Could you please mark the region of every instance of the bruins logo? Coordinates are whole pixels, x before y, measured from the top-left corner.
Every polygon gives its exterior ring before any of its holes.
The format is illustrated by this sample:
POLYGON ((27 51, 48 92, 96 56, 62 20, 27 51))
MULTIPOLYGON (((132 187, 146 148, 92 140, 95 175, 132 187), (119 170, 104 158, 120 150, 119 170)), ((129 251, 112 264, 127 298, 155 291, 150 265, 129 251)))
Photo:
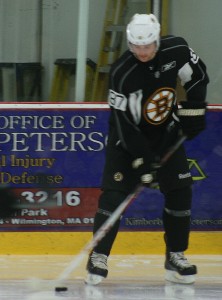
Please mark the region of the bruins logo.
POLYGON ((120 172, 118 172, 114 174, 114 180, 118 182, 122 181, 123 179, 123 174, 120 172))
POLYGON ((175 90, 170 88, 162 88, 158 90, 146 101, 146 102, 144 106, 144 118, 150 123, 156 125, 158 125, 164 122, 168 117, 170 112, 171 112, 174 102, 176 99, 175 94, 175 90))

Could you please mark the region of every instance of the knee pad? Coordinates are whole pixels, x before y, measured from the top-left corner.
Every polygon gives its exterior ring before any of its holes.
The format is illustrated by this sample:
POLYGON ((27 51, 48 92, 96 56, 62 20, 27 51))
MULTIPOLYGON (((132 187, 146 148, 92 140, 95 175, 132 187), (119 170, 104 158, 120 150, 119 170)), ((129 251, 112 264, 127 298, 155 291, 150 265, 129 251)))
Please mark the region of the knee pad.
POLYGON ((192 199, 192 190, 190 186, 188 186, 183 188, 171 191, 166 194, 165 195, 165 212, 166 212, 170 215, 176 216, 177 217, 190 216, 190 212, 192 199))

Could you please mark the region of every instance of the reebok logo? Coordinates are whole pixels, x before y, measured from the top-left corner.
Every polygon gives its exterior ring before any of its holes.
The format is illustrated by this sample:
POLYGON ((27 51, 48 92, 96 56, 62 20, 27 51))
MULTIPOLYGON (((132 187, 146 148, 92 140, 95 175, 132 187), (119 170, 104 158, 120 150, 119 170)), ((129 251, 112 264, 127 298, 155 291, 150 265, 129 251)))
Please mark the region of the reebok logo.
POLYGON ((164 72, 176 67, 176 61, 172 61, 172 62, 166 64, 162 66, 161 71, 164 72))
POLYGON ((178 177, 180 179, 184 179, 190 177, 191 177, 191 173, 190 172, 183 174, 179 174, 178 177))

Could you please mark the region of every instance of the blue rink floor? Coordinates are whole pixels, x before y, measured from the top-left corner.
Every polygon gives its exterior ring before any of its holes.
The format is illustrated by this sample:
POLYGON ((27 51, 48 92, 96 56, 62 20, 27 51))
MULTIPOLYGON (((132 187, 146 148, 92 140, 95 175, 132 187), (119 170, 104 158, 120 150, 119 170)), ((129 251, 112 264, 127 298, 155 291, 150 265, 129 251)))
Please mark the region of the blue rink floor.
POLYGON ((164 280, 164 276, 165 272, 163 268, 164 260, 164 256, 154 255, 114 255, 109 258, 109 276, 99 286, 95 287, 88 286, 84 284, 86 257, 82 262, 62 283, 54 281, 73 260, 72 256, 59 255, 23 256, 2 256, 0 258, 1 265, 0 280, 0 300, 60 300, 72 300, 76 299, 81 300, 98 299, 109 300, 172 300, 176 299, 197 300, 201 300, 222 299, 222 255, 187 255, 188 259, 198 267, 198 274, 195 284, 189 285, 172 284, 164 280), (56 293, 54 289, 58 285, 67 287, 69 291, 56 293))

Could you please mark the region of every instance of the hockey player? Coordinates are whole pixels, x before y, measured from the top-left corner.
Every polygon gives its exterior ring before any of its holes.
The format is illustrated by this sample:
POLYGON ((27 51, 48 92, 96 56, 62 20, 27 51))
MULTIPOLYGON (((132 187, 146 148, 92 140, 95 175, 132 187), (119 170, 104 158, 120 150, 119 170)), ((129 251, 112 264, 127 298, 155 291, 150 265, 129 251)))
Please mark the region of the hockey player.
MULTIPOLYGON (((93 232, 95 233, 132 190, 140 183, 148 187, 154 182, 158 182, 160 190, 164 197, 163 223, 164 227, 164 238, 166 245, 166 256, 165 260, 166 280, 185 284, 194 282, 197 269, 195 265, 190 264, 184 254, 188 247, 189 238, 192 194, 192 181, 183 144, 163 166, 157 169, 153 167, 167 150, 178 139, 181 129, 188 139, 192 139, 205 129, 206 93, 208 78, 205 65, 196 53, 191 49, 183 38, 172 36, 160 37, 160 25, 156 18, 153 14, 135 14, 127 27, 126 33, 129 49, 112 65, 110 73, 108 100, 111 110, 106 158, 102 186, 102 193, 99 199, 97 212, 96 212, 93 232), (186 92, 186 99, 178 106, 175 92, 178 77, 186 92)), ((93 250, 90 254, 87 265, 87 276, 85 282, 94 285, 100 283, 108 274, 107 260, 119 228, 120 220, 118 220, 112 228, 93 250)), ((149 198, 144 205, 149 205, 149 198)))

